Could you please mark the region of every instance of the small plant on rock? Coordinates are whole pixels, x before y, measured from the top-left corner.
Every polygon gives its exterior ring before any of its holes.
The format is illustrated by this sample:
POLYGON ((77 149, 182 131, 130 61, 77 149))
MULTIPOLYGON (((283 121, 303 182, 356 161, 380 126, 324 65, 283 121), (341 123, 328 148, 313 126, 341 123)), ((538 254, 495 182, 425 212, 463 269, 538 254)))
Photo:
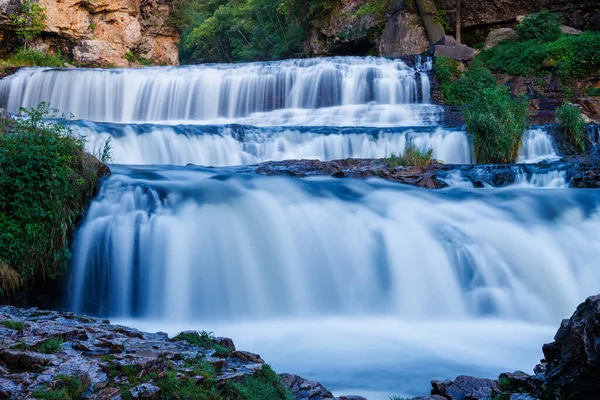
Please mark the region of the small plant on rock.
POLYGON ((392 153, 390 157, 386 159, 389 168, 395 168, 399 166, 411 166, 421 168, 425 168, 434 162, 433 155, 433 149, 430 148, 425 151, 421 151, 412 141, 408 141, 403 154, 399 155, 392 153))
POLYGON ((559 122, 559 125, 568 136, 571 143, 583 152, 586 148, 585 143, 585 122, 580 109, 573 105, 568 103, 563 103, 557 110, 556 114, 559 122))
POLYGON ((9 17, 17 35, 23 40, 25 49, 32 39, 41 34, 46 25, 45 24, 46 18, 45 13, 45 9, 31 0, 23 0, 21 7, 20 13, 16 14, 10 14, 9 17))

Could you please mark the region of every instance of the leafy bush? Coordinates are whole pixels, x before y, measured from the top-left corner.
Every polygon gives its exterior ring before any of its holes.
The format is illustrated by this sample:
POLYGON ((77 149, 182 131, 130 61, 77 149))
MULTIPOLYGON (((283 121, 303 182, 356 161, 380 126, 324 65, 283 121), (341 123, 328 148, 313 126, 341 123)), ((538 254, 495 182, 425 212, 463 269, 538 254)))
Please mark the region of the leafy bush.
MULTIPOLYGON (((68 125, 60 122, 53 122, 46 119, 56 114, 43 102, 37 109, 22 110, 25 117, 0 128, 0 262, 18 274, 21 285, 31 284, 35 278, 55 277, 65 270, 69 254, 69 239, 77 223, 97 189, 101 166, 95 158, 83 152, 84 141, 74 135, 68 125)), ((5 288, 0 288, 1 295, 5 288)))
POLYGON ((556 110, 557 117, 559 121, 559 125, 568 136, 572 144, 578 148, 583 152, 586 148, 585 143, 585 122, 582 116, 580 109, 573 105, 568 103, 564 103, 556 110))
POLYGON ((526 16, 519 24, 516 29, 519 40, 525 41, 533 39, 546 42, 555 41, 560 36, 561 32, 562 16, 558 14, 553 14, 544 9, 544 11, 526 16))
POLYGON ((46 18, 45 13, 45 9, 35 2, 31 0, 23 0, 19 14, 10 14, 9 18, 14 28, 16 33, 23 41, 26 48, 29 41, 39 35, 45 27, 45 22, 46 18))
POLYGON ((258 371, 253 375, 244 377, 240 383, 228 382, 222 394, 223 398, 230 400, 260 400, 264 399, 281 400, 291 400, 294 398, 276 373, 267 365, 263 365, 262 369, 258 371))
POLYGON ((480 63, 476 62, 473 65, 463 76, 458 72, 458 62, 447 57, 437 57, 434 69, 440 83, 442 96, 446 104, 463 105, 475 101, 484 89, 494 87, 496 83, 495 79, 488 69, 482 67, 480 63))
POLYGON ((394 152, 386 161, 390 168, 395 168, 399 166, 412 166, 420 168, 425 168, 434 162, 433 157, 433 149, 429 149, 426 151, 421 151, 413 142, 409 141, 406 145, 403 155, 396 155, 394 152))
POLYGON ((487 88, 480 94, 479 99, 464 110, 467 130, 473 137, 475 158, 480 163, 513 163, 517 157, 523 134, 526 127, 526 115, 527 105, 525 101, 514 97, 506 87, 497 86, 492 88, 487 88))
POLYGON ((21 49, 7 60, 8 62, 14 66, 27 66, 50 67, 60 68, 64 66, 64 62, 59 55, 52 55, 37 50, 27 49, 21 49))
POLYGON ((589 72, 600 68, 600 32, 589 31, 576 36, 572 35, 560 35, 555 41, 545 42, 535 39, 523 41, 507 41, 479 54, 477 59, 483 62, 485 66, 494 72, 522 76, 541 76, 553 71, 557 72, 563 80, 568 81, 575 79, 589 72))

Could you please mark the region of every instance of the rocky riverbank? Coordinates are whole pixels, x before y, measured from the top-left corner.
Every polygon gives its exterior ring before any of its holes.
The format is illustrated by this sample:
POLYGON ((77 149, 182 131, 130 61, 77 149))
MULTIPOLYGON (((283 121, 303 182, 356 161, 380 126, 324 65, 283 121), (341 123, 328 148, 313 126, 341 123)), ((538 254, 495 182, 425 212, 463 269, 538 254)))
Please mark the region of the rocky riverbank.
POLYGON ((281 175, 302 178, 314 176, 329 176, 339 178, 355 178, 359 179, 378 178, 419 187, 435 189, 447 187, 458 181, 462 183, 477 188, 490 187, 502 187, 517 183, 529 182, 535 177, 539 178, 545 174, 554 173, 564 173, 565 180, 572 188, 600 188, 600 162, 578 163, 567 163, 559 162, 555 163, 498 165, 460 165, 432 164, 423 168, 407 166, 393 166, 388 159, 347 159, 331 161, 305 160, 289 160, 263 163, 249 166, 240 167, 235 171, 271 176, 281 175))
MULTIPOLYGON (((276 375, 259 355, 237 349, 231 339, 214 336, 208 332, 186 331, 170 339, 166 333, 147 333, 119 325, 111 325, 108 320, 90 317, 69 312, 45 311, 34 308, 26 309, 7 306, 0 308, 0 398, 15 399, 31 398, 48 399, 198 399, 233 399, 362 400, 360 396, 343 396, 336 398, 319 383, 289 374, 276 375)), ((500 374, 497 380, 459 375, 455 380, 432 381, 431 395, 412 398, 415 400, 553 400, 558 399, 591 400, 600 398, 600 307, 600 294, 589 298, 579 306, 571 318, 562 322, 553 342, 543 346, 544 359, 535 367, 533 376, 520 371, 500 374)))
POLYGON ((486 400, 490 399, 505 400, 552 400, 561 399, 584 400, 597 400, 600 396, 600 324, 600 294, 589 298, 579 306, 571 318, 563 320, 553 342, 542 346, 544 358, 534 369, 534 376, 520 371, 500 374, 498 379, 485 379, 459 375, 454 381, 432 381, 431 395, 414 398, 413 400, 486 400))
MULTIPOLYGON (((147 333, 123 326, 111 325, 108 320, 80 315, 68 312, 44 311, 36 308, 22 309, 11 306, 0 307, 0 398, 13 399, 35 398, 42 399, 227 399, 261 400, 266 399, 306 399, 335 398, 320 384, 289 374, 277 376, 259 355, 237 349, 231 339, 214 336, 206 332, 188 331, 170 339, 166 333, 147 333)), ((339 397, 339 400, 360 399, 360 397, 339 397)))

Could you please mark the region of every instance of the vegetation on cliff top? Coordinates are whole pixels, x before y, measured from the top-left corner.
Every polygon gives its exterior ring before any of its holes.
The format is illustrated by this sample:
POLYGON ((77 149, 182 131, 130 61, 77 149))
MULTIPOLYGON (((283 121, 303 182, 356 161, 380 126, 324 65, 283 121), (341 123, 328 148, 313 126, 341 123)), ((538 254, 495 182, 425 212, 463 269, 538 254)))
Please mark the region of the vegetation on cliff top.
POLYGON ((555 72, 566 83, 600 69, 600 32, 594 31, 587 31, 577 35, 569 35, 561 33, 560 25, 561 21, 560 17, 546 12, 529 15, 517 26, 518 38, 513 41, 505 41, 478 55, 477 59, 493 72, 521 76, 542 76, 555 72))
POLYGON ((104 170, 98 160, 83 151, 84 140, 74 135, 67 124, 46 120, 57 114, 43 103, 36 109, 22 110, 25 118, 14 120, 0 118, 0 295, 6 295, 11 289, 32 284, 35 279, 54 278, 64 271, 69 257, 69 241, 78 220, 83 214, 90 200, 96 193, 98 181, 104 170))

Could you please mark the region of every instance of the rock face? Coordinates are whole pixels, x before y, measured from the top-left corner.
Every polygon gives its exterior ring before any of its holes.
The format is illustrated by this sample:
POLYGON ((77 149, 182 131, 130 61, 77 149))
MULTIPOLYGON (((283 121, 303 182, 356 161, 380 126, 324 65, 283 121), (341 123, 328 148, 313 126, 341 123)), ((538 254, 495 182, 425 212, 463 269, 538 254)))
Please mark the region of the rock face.
POLYGON ((589 298, 579 306, 571 318, 563 321, 555 337, 554 342, 544 345, 543 349, 545 360, 545 392, 547 396, 555 396, 555 398, 571 398, 585 400, 599 399, 600 393, 600 294, 589 298))
MULTIPOLYGON (((45 8, 46 26, 41 36, 35 39, 30 47, 40 50, 54 52, 58 50, 83 66, 108 66, 125 67, 139 64, 140 60, 146 59, 157 65, 178 65, 178 45, 179 36, 176 30, 169 25, 168 20, 172 10, 169 0, 92 0, 88 1, 70 0, 39 0, 39 5, 45 8)), ((18 0, 1 0, 0 11, 5 17, 15 9, 19 10, 18 0)), ((0 25, 0 29, 10 32, 10 27, 7 23, 0 25)))
POLYGON ((419 16, 417 14, 402 10, 391 17, 388 22, 379 42, 379 55, 386 57, 402 57, 412 55, 421 54, 428 50, 429 46, 429 41, 419 16))
MULTIPOLYGON (((488 26, 516 22, 518 16, 526 15, 544 10, 563 13, 566 19, 566 24, 579 29, 600 29, 600 3, 596 0, 532 0, 528 1, 502 0, 480 0, 478 1, 466 1, 462 3, 461 20, 463 28, 484 28, 488 26)), ((455 26, 455 10, 456 4, 455 0, 435 0, 437 7, 443 11, 450 26, 455 26)))

